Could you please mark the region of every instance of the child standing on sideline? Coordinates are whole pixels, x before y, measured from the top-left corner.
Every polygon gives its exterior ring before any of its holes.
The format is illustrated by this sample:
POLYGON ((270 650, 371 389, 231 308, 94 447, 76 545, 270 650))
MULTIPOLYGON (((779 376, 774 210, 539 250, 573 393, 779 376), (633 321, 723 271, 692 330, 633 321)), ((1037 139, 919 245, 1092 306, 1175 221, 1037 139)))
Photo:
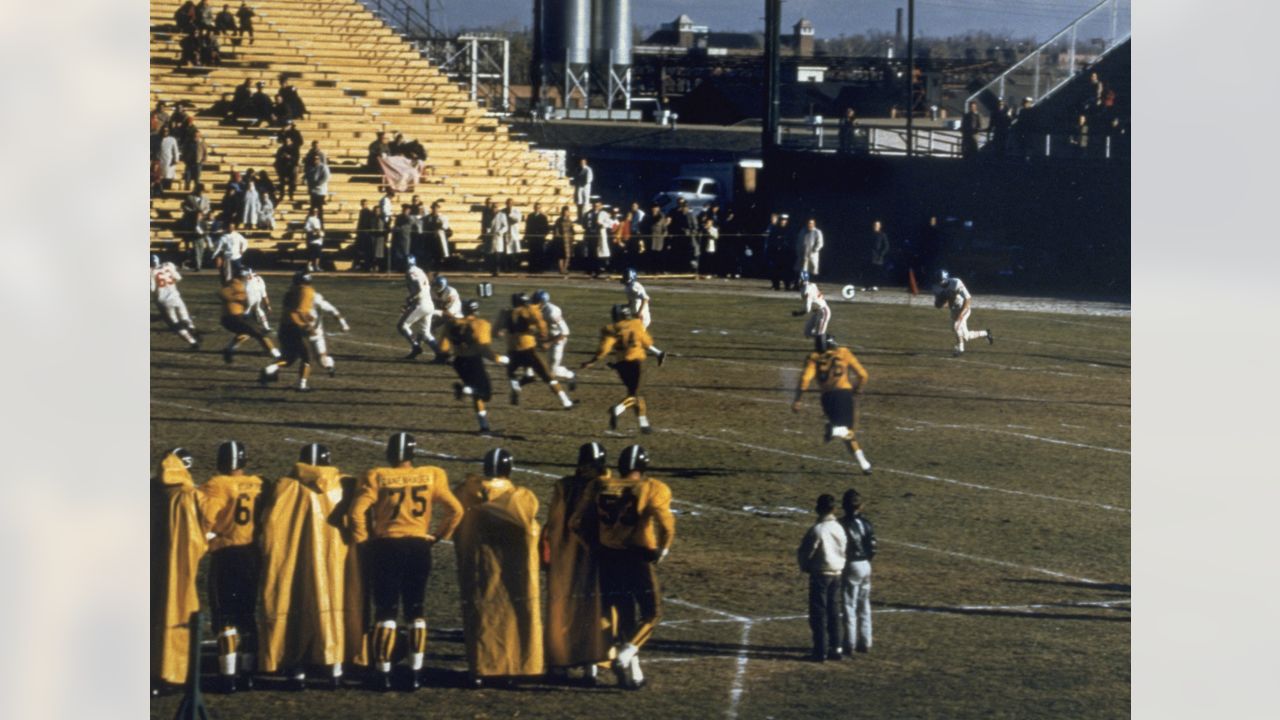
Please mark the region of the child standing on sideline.
POLYGON ((842 499, 844 514, 841 523, 847 535, 846 565, 841 583, 844 609, 845 635, 845 652, 868 652, 872 644, 872 622, 869 595, 871 587, 871 561, 876 551, 876 541, 871 522, 861 513, 863 502, 856 489, 848 489, 842 499))
POLYGON ((809 574, 809 620, 813 641, 812 661, 821 662, 828 659, 841 661, 841 621, 839 597, 842 573, 846 563, 847 535, 845 529, 834 517, 835 497, 829 494, 823 494, 818 497, 815 509, 819 519, 805 535, 797 551, 797 558, 801 570, 809 574))

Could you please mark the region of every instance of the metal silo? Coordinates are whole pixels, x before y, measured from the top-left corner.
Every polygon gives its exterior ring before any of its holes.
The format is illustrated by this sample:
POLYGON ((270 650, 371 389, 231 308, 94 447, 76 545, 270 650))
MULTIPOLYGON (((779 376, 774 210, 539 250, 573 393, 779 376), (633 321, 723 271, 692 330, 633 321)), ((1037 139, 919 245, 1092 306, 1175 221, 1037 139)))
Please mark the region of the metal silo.
POLYGON ((592 15, 592 0, 562 0, 563 28, 562 44, 568 62, 574 65, 586 65, 590 63, 592 15))
POLYGON ((603 22, 605 39, 607 45, 609 62, 614 66, 630 66, 632 62, 632 30, 630 0, 606 0, 603 22))

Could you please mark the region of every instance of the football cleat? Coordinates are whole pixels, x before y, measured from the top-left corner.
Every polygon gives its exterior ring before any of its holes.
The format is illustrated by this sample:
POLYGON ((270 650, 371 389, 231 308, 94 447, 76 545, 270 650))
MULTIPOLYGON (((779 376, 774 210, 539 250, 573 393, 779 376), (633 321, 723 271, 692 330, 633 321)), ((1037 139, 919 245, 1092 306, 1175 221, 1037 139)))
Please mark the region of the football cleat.
POLYGON ((287 685, 287 689, 294 692, 304 692, 307 688, 304 675, 304 677, 295 677, 289 678, 287 685))
POLYGON ((617 422, 618 414, 615 413, 611 407, 608 412, 609 416, 609 428, 612 432, 617 430, 617 422))
POLYGON ((462 384, 458 382, 453 383, 453 388, 454 396, 456 401, 461 401, 463 393, 462 392, 462 384))
POLYGON ((479 427, 479 433, 488 435, 487 434, 491 433, 491 428, 488 422, 487 417, 478 417, 479 427))
POLYGON ((666 351, 663 351, 657 354, 657 362, 660 367, 664 365, 666 359, 667 353, 666 351))
POLYGON ((824 430, 824 435, 823 442, 828 443, 832 440, 833 436, 833 429, 831 423, 826 423, 824 430))
POLYGON ((640 430, 642 434, 651 434, 653 431, 652 427, 648 425, 640 426, 640 430))
POLYGON ((233 360, 233 351, 231 348, 227 348, 222 351, 222 356, 225 364, 232 364, 233 360))
POLYGON ((510 404, 515 406, 519 405, 520 401, 520 391, 513 389, 510 392, 510 404))
POLYGON ((232 675, 225 675, 220 677, 219 687, 219 691, 224 694, 233 694, 237 692, 236 676, 232 675))
POLYGON ((418 356, 422 354, 423 350, 422 346, 418 343, 414 343, 411 350, 405 357, 405 359, 410 360, 414 359, 418 356))
POLYGON ((265 386, 275 381, 278 377, 278 373, 269 373, 264 369, 260 371, 258 380, 261 385, 265 386))
POLYGON ((329 365, 327 368, 328 375, 331 377, 336 377, 336 365, 329 365))
POLYGON ((986 338, 990 346, 994 344, 994 338, 989 329, 986 329, 986 338))

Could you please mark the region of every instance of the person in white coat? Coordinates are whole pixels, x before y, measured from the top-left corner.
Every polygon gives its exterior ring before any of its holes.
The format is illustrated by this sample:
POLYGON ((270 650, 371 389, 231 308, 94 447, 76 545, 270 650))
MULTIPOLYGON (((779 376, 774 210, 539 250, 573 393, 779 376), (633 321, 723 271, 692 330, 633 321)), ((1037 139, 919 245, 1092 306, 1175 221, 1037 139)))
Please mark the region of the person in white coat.
POLYGON ((810 277, 816 277, 819 273, 820 253, 824 246, 824 237, 822 231, 816 227, 816 222, 815 218, 809 218, 805 228, 798 235, 796 241, 796 264, 794 268, 796 272, 807 272, 810 277))
POLYGON ((513 271, 518 270, 519 260, 518 256, 522 252, 521 241, 523 231, 522 226, 523 217, 521 211, 515 207, 513 199, 507 199, 504 212, 507 217, 507 231, 504 240, 504 246, 506 270, 513 271))
POLYGON ((158 153, 158 160, 160 164, 163 190, 168 190, 176 177, 177 167, 180 156, 178 140, 169 133, 169 129, 166 127, 161 130, 161 140, 158 153))
POLYGON ((595 201, 586 219, 586 231, 592 276, 597 278, 607 264, 611 254, 609 238, 609 233, 613 223, 612 215, 604 209, 600 201, 595 201))
POLYGON ((488 249, 491 275, 497 277, 504 264, 503 257, 506 253, 507 243, 510 232, 510 219, 506 211, 496 211, 493 215, 488 228, 488 249))

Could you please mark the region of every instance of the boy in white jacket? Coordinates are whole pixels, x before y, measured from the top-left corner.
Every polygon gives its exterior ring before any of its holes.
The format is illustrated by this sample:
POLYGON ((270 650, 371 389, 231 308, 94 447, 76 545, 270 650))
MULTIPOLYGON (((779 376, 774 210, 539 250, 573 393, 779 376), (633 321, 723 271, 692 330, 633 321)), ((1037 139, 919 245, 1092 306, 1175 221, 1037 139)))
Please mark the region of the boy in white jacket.
POLYGON ((840 594, 841 578, 846 562, 847 535, 844 528, 835 517, 836 500, 831 494, 823 494, 818 497, 815 509, 819 519, 807 532, 796 554, 800 569, 810 575, 809 592, 809 622, 812 633, 813 649, 810 659, 816 662, 841 659, 841 601, 840 594))

